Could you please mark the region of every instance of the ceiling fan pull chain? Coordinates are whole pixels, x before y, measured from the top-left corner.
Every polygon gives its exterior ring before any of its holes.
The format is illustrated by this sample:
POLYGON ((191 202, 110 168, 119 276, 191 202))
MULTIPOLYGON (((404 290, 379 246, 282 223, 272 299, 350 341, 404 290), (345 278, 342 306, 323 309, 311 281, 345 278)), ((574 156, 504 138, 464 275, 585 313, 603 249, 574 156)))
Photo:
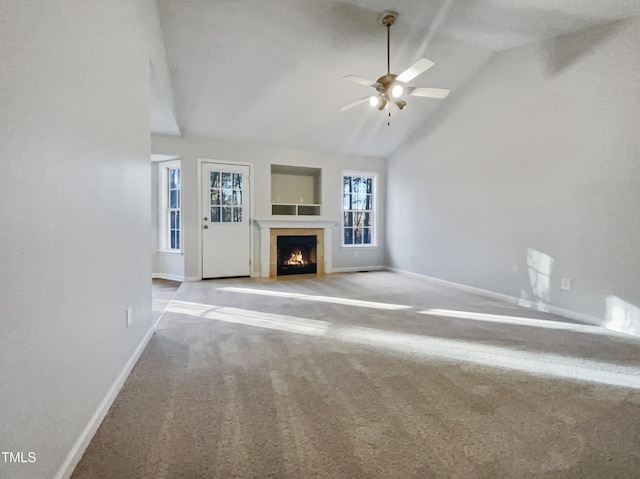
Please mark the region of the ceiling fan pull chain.
POLYGON ((389 110, 388 115, 388 126, 390 126, 390 121, 391 113, 389 110))

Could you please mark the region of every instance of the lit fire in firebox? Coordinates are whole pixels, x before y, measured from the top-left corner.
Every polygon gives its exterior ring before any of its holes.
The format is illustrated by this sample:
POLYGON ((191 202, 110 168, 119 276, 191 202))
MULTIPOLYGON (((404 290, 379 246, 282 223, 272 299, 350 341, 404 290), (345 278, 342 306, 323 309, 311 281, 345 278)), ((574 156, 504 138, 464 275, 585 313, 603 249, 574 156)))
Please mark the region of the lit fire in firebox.
POLYGON ((290 258, 283 263, 286 265, 304 265, 309 264, 309 261, 304 258, 301 250, 294 250, 292 253, 290 258))

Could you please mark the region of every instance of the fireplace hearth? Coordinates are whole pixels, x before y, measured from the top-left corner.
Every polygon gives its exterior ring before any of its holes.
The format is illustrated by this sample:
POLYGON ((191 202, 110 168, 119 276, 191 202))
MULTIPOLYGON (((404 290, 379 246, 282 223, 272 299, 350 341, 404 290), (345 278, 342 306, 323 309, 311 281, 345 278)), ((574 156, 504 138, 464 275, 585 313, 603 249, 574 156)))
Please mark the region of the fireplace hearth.
POLYGON ((277 235, 277 275, 310 274, 317 272, 317 259, 316 255, 317 243, 317 236, 312 235, 302 236, 297 236, 277 235))

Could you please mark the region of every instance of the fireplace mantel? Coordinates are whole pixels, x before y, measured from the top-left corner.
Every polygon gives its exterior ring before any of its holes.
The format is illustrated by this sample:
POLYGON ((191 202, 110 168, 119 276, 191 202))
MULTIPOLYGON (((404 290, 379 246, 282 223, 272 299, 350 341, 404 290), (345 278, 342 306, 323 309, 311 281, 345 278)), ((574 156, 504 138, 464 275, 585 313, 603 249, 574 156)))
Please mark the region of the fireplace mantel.
POLYGON ((254 219, 253 222, 260 228, 260 245, 261 277, 269 277, 272 272, 272 261, 273 255, 271 251, 272 246, 271 233, 272 229, 284 230, 289 229, 295 230, 306 229, 319 229, 323 230, 322 240, 323 260, 323 265, 318 270, 329 274, 332 270, 332 232, 334 227, 337 226, 337 221, 329 220, 314 219, 306 220, 298 218, 275 219, 271 218, 265 219, 254 219))
POLYGON ((268 228, 323 228, 325 229, 337 226, 337 221, 329 220, 317 220, 319 219, 305 220, 299 219, 299 217, 294 218, 276 219, 268 218, 270 219, 254 219, 255 224, 261 228, 259 229, 268 228))

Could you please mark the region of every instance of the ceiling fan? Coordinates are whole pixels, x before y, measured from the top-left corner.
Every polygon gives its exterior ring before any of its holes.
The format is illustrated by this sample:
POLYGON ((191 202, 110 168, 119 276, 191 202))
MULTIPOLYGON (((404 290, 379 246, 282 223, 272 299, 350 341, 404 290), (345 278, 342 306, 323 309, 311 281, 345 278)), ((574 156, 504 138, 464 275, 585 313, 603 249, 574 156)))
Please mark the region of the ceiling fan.
POLYGON ((346 80, 363 85, 374 87, 378 92, 341 107, 340 111, 345 111, 366 102, 381 111, 389 107, 389 103, 395 103, 400 110, 404 109, 407 104, 403 96, 408 95, 420 97, 439 98, 446 98, 449 93, 448 89, 407 86, 406 84, 430 68, 434 66, 434 62, 426 58, 420 59, 410 67, 398 75, 390 73, 390 28, 394 23, 398 16, 397 12, 387 11, 381 16, 381 24, 387 28, 387 73, 374 81, 353 75, 349 75, 342 77, 346 80))

